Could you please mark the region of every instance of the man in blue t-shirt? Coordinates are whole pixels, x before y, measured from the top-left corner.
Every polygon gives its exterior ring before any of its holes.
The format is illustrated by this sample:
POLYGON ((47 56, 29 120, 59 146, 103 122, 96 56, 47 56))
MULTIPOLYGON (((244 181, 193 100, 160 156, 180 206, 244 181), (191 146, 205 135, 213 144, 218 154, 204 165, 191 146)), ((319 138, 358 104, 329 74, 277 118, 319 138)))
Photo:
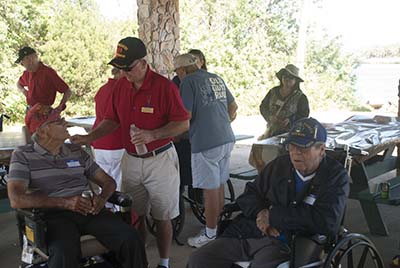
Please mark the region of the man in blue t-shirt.
POLYGON ((193 187, 203 189, 204 193, 204 198, 206 222, 206 228, 196 236, 188 239, 188 244, 193 247, 200 247, 215 239, 218 217, 224 204, 224 184, 229 178, 229 163, 231 152, 234 146, 235 138, 231 127, 231 123, 236 116, 237 105, 234 98, 222 79, 218 76, 199 68, 196 64, 196 57, 188 53, 176 57, 174 61, 175 70, 181 80, 180 91, 182 98, 184 104, 191 116, 189 134, 191 144, 192 158, 192 167, 193 187))

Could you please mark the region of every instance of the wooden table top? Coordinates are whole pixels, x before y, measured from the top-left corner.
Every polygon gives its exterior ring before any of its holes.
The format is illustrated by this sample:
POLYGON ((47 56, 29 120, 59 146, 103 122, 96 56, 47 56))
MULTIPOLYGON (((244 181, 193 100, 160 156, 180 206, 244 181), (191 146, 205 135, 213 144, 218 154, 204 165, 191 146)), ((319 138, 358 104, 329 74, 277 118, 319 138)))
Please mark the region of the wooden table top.
POLYGON ((22 132, 0 132, 0 161, 4 161, 8 162, 11 156, 12 151, 18 146, 26 144, 25 143, 25 139, 23 136, 22 132))

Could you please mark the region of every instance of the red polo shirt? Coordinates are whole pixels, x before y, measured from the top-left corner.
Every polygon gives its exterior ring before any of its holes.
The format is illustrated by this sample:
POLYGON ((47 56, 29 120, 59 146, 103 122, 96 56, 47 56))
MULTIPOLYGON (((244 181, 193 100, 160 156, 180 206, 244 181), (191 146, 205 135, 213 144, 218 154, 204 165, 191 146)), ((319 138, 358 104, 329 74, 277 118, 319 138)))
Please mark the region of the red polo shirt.
POLYGON ((40 62, 38 68, 36 72, 31 72, 25 71, 19 79, 19 84, 24 87, 28 87, 26 99, 28 105, 32 106, 37 103, 48 105, 52 105, 55 100, 57 92, 63 93, 69 88, 67 84, 59 77, 56 71, 40 62))
MULTIPOLYGON (((108 102, 112 96, 113 89, 115 85, 115 83, 119 80, 110 78, 106 84, 101 87, 95 96, 94 100, 95 100, 96 119, 92 129, 95 129, 104 118, 105 110, 106 112, 108 102)), ((123 147, 121 137, 121 127, 112 132, 112 133, 94 141, 92 145, 95 149, 112 150, 122 149, 123 147)))
MULTIPOLYGON (((177 87, 171 81, 148 68, 144 81, 139 90, 135 90, 133 84, 124 77, 118 80, 113 91, 112 99, 109 101, 107 110, 104 116, 105 119, 113 120, 120 123, 122 134, 122 140, 124 148, 129 152, 136 153, 135 147, 130 141, 130 125, 135 124, 139 129, 151 130, 160 128, 172 121, 184 121, 189 119, 189 115, 184 107, 177 87)), ((152 151, 157 148, 161 147, 171 141, 171 137, 146 144, 148 151, 152 151)))

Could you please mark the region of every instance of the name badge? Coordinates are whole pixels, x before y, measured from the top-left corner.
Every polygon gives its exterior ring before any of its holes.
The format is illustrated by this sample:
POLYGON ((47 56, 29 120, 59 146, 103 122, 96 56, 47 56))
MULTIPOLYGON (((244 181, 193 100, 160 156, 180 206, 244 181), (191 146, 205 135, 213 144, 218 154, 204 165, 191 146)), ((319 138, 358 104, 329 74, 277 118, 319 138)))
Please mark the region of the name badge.
POLYGON ((154 112, 154 108, 152 107, 142 107, 141 110, 142 113, 149 113, 153 114, 154 112))
POLYGON ((73 167, 79 167, 81 166, 79 161, 77 160, 67 160, 66 162, 68 167, 72 168, 73 167))
POLYGON ((311 194, 306 197, 305 198, 303 201, 307 204, 311 205, 311 206, 315 203, 316 199, 316 196, 312 194, 311 194))
POLYGON ((284 104, 284 102, 280 100, 277 100, 276 103, 276 105, 281 106, 285 105, 284 104))

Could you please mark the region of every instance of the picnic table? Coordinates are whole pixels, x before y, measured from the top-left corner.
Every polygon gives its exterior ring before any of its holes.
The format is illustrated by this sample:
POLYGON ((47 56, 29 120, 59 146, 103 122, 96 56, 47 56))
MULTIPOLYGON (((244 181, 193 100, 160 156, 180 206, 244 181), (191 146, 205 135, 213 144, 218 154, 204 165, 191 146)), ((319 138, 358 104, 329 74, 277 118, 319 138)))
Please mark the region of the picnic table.
MULTIPOLYGON (((6 166, 9 166, 11 155, 14 149, 18 146, 25 144, 25 139, 22 132, 0 132, 0 180, 3 179, 6 174, 6 166)), ((0 200, 7 198, 7 192, 6 187, 3 180, 1 180, 0 185, 0 200)), ((0 212, 4 210, 1 202, 0 204, 0 212)))
MULTIPOLYGON (((96 116, 87 116, 85 117, 79 117, 67 119, 68 126, 75 126, 84 128, 87 131, 85 132, 89 132, 92 128, 96 118, 94 117, 96 116)), ((235 140, 238 141, 248 139, 250 139, 254 137, 253 135, 241 134, 235 134, 235 140)))
MULTIPOLYGON (((399 157, 393 153, 395 149, 400 143, 400 122, 398 118, 385 116, 355 115, 340 123, 333 125, 327 125, 328 138, 326 144, 326 153, 344 164, 347 155, 345 148, 349 146, 355 148, 368 152, 368 154, 355 156, 352 159, 350 194, 349 198, 359 200, 371 234, 388 235, 388 231, 380 213, 377 204, 400 205, 400 176, 397 176, 397 171, 400 166, 399 157), (375 184, 377 176, 390 172, 395 176, 386 181, 390 183, 389 198, 385 199, 381 198, 381 193, 379 187, 375 184)), ((249 163, 256 168, 260 170, 269 162, 279 155, 287 152, 282 144, 285 139, 287 134, 283 134, 263 140, 254 143, 250 154, 249 163)))
POLYGON ((0 165, 8 165, 9 163, 12 151, 18 146, 26 144, 25 143, 25 139, 23 135, 22 131, 18 132, 0 132, 0 165))

